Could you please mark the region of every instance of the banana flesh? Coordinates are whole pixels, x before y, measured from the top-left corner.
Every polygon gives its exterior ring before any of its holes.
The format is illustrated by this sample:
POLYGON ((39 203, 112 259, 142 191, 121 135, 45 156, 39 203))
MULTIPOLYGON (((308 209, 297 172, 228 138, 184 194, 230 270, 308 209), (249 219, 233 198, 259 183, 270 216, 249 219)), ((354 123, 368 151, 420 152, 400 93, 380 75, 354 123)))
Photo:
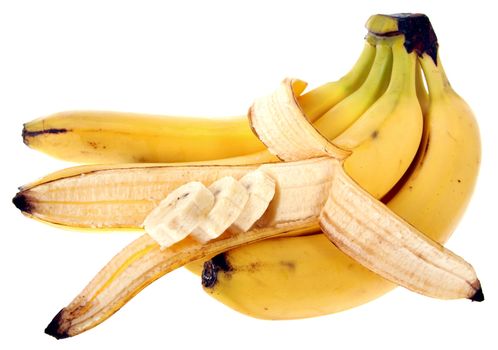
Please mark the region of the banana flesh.
MULTIPOLYGON (((84 228, 117 228, 140 229, 148 214, 172 191, 188 182, 197 181, 207 186, 224 176, 230 176, 238 180, 250 172, 259 169, 258 165, 252 166, 158 166, 121 168, 117 167, 105 170, 95 170, 65 177, 61 177, 56 181, 43 181, 24 188, 14 199, 15 204, 27 215, 55 224, 84 228)), ((290 220, 303 215, 318 216, 319 208, 326 201, 326 193, 322 191, 330 182, 332 171, 328 162, 318 158, 298 163, 268 163, 259 168, 286 186, 296 186, 296 182, 290 176, 300 169, 307 174, 314 174, 307 179, 308 186, 307 197, 319 203, 316 207, 298 205, 283 207, 277 206, 283 193, 277 184, 275 197, 261 220, 265 222, 274 222, 290 220)), ((290 188, 285 193, 291 198, 294 190, 290 188)))
POLYGON ((27 215, 55 224, 84 228, 117 228, 140 229, 147 215, 172 191, 188 182, 197 181, 207 186, 222 177, 229 176, 238 179, 257 168, 257 165, 251 166, 170 166, 150 165, 146 167, 135 165, 128 167, 117 167, 101 170, 90 167, 75 175, 70 173, 59 176, 57 181, 44 180, 23 189, 14 199, 14 203, 27 215))

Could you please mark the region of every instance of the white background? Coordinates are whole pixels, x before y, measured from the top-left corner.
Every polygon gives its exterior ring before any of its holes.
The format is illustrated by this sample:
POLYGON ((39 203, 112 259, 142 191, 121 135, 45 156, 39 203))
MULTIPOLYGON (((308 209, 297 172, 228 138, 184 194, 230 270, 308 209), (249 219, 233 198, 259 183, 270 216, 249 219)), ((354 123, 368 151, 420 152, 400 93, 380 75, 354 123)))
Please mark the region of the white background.
POLYGON ((161 348, 244 349, 263 348, 362 349, 366 348, 405 349, 464 348, 497 349, 496 316, 498 303, 496 217, 496 177, 497 127, 496 16, 486 1, 439 2, 433 1, 302 1, 298 2, 166 1, 18 1, 0 1, 0 93, 1 143, 4 161, 0 192, 3 229, 0 235, 0 349, 34 349, 161 348), (292 76, 307 80, 313 86, 336 79, 348 70, 361 51, 365 34, 364 23, 372 13, 423 12, 429 15, 441 43, 440 53, 453 86, 473 108, 481 127, 483 146, 483 160, 478 186, 466 215, 447 246, 461 254, 475 266, 483 285, 486 301, 480 304, 467 301, 440 301, 423 297, 399 288, 385 297, 350 311, 312 319, 291 321, 261 321, 238 314, 203 293, 198 278, 184 270, 174 271, 147 288, 105 323, 75 338, 57 341, 43 333, 44 328, 58 310, 69 302, 113 255, 135 238, 135 234, 92 234, 64 231, 24 218, 10 202, 18 186, 52 171, 71 165, 28 149, 20 140, 22 123, 40 116, 70 109, 96 109, 207 116, 243 114, 254 97, 270 92, 283 77, 292 76))

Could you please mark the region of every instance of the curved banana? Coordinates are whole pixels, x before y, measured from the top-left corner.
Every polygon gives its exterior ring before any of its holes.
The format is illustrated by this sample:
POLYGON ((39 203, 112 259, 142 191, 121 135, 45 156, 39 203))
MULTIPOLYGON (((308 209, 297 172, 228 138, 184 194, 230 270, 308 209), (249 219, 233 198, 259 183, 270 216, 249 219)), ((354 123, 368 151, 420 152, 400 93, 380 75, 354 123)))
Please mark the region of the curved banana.
MULTIPOLYGON (((355 91, 326 112, 322 117, 315 121, 314 126, 321 131, 322 135, 332 141, 349 127, 384 93, 389 83, 392 69, 392 55, 391 40, 376 39, 372 44, 376 46, 376 54, 369 73, 363 84, 355 91), (328 123, 333 123, 335 127, 330 129, 326 127, 328 123)), ((304 112, 306 110, 302 107, 304 112)))
MULTIPOLYGON (((60 113, 38 119, 25 124, 22 132, 24 143, 32 148, 64 160, 83 163, 115 163, 150 162, 184 162, 220 159, 245 155, 265 150, 264 146, 252 132, 245 116, 228 119, 215 119, 159 116, 128 113, 106 112, 75 111, 60 113)), ((363 51, 351 71, 338 81, 325 84, 307 93, 300 98, 302 107, 311 121, 317 120, 328 110, 354 91, 361 85, 370 70, 375 53, 375 46, 366 41, 363 51)), ((334 133, 335 129, 330 127, 331 118, 324 117, 321 129, 327 133, 334 133)))
POLYGON ((453 90, 447 78, 439 56, 437 58, 437 66, 429 55, 424 54, 420 61, 429 87, 430 101, 428 112, 425 118, 425 128, 418 154, 408 174, 402 180, 399 186, 389 198, 389 207, 429 236, 441 241, 446 241, 454 230, 470 200, 477 179, 481 157, 481 151, 479 129, 475 118, 470 108, 462 98, 453 90))
POLYGON ((417 151, 421 139, 423 126, 423 118, 416 91, 416 53, 407 53, 404 44, 404 36, 397 36, 387 39, 394 41, 392 45, 393 55, 393 64, 392 77, 386 92, 357 120, 345 131, 332 141, 333 143, 344 149, 353 150, 352 155, 346 159, 344 166, 347 173, 363 188, 376 198, 382 198, 403 175, 413 159, 417 151))
MULTIPOLYGON (((372 300, 391 290, 396 286, 369 271, 338 250, 335 246, 327 245, 327 239, 321 235, 271 239, 234 249, 215 257, 204 265, 204 272, 200 272, 199 265, 190 264, 191 270, 202 273, 204 288, 210 295, 235 310, 254 317, 266 319, 292 319, 323 315, 345 310, 372 300)), ((476 121, 469 107, 452 89, 449 84, 439 58, 437 66, 429 55, 425 54, 419 60, 423 68, 429 89, 430 104, 424 118, 425 127, 422 140, 415 160, 398 185, 384 199, 389 208, 431 238, 441 243, 448 239, 462 215, 471 197, 477 176, 480 160, 480 139, 476 121)))

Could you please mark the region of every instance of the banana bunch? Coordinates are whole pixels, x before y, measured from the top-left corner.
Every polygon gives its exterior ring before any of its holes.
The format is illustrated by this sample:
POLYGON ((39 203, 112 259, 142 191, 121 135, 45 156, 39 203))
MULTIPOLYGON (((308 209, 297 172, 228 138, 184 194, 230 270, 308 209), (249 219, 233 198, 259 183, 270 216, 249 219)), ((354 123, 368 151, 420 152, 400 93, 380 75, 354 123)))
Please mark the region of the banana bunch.
POLYGON ((443 299, 466 298, 479 302, 484 299, 480 284, 471 265, 441 245, 451 236, 471 197, 480 164, 480 143, 477 123, 468 105, 452 90, 441 63, 436 36, 427 17, 420 14, 396 15, 374 15, 366 23, 368 31, 362 53, 349 73, 337 81, 328 83, 303 94, 307 84, 297 79, 285 79, 273 94, 255 100, 247 116, 224 120, 165 117, 103 112, 69 112, 42 118, 24 125, 23 140, 30 147, 68 161, 110 164, 90 164, 62 170, 22 187, 13 202, 27 216, 50 224, 81 229, 102 230, 133 229, 147 232, 114 257, 70 304, 57 313, 45 332, 59 339, 76 335, 102 323, 148 284, 182 265, 201 276, 204 290, 216 299, 242 313, 262 319, 288 319, 310 317, 341 311, 371 301, 399 285, 422 294, 443 299))

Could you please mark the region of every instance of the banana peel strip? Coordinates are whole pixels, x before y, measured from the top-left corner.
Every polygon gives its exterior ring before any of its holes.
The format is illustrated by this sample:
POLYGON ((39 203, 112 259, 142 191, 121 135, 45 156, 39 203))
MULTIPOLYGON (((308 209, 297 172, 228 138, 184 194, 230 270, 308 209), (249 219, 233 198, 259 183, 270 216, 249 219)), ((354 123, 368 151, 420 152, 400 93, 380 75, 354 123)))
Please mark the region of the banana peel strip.
POLYGON ((70 304, 59 312, 47 327, 45 332, 59 339, 74 336, 94 327, 107 319, 144 288, 162 276, 193 261, 208 259, 224 251, 253 242, 290 233, 294 235, 310 234, 319 230, 316 217, 290 225, 268 228, 256 229, 243 233, 228 234, 228 232, 216 239, 203 244, 189 236, 183 240, 165 249, 161 249, 158 243, 148 235, 144 234, 126 247, 111 260, 70 304))
POLYGON ((313 127, 298 104, 296 93, 305 83, 296 79, 285 79, 276 91, 271 95, 257 99, 249 110, 248 117, 253 131, 256 135, 267 147, 269 151, 283 161, 293 161, 324 156, 328 156, 339 159, 345 159, 351 152, 339 148, 331 143, 313 127))

